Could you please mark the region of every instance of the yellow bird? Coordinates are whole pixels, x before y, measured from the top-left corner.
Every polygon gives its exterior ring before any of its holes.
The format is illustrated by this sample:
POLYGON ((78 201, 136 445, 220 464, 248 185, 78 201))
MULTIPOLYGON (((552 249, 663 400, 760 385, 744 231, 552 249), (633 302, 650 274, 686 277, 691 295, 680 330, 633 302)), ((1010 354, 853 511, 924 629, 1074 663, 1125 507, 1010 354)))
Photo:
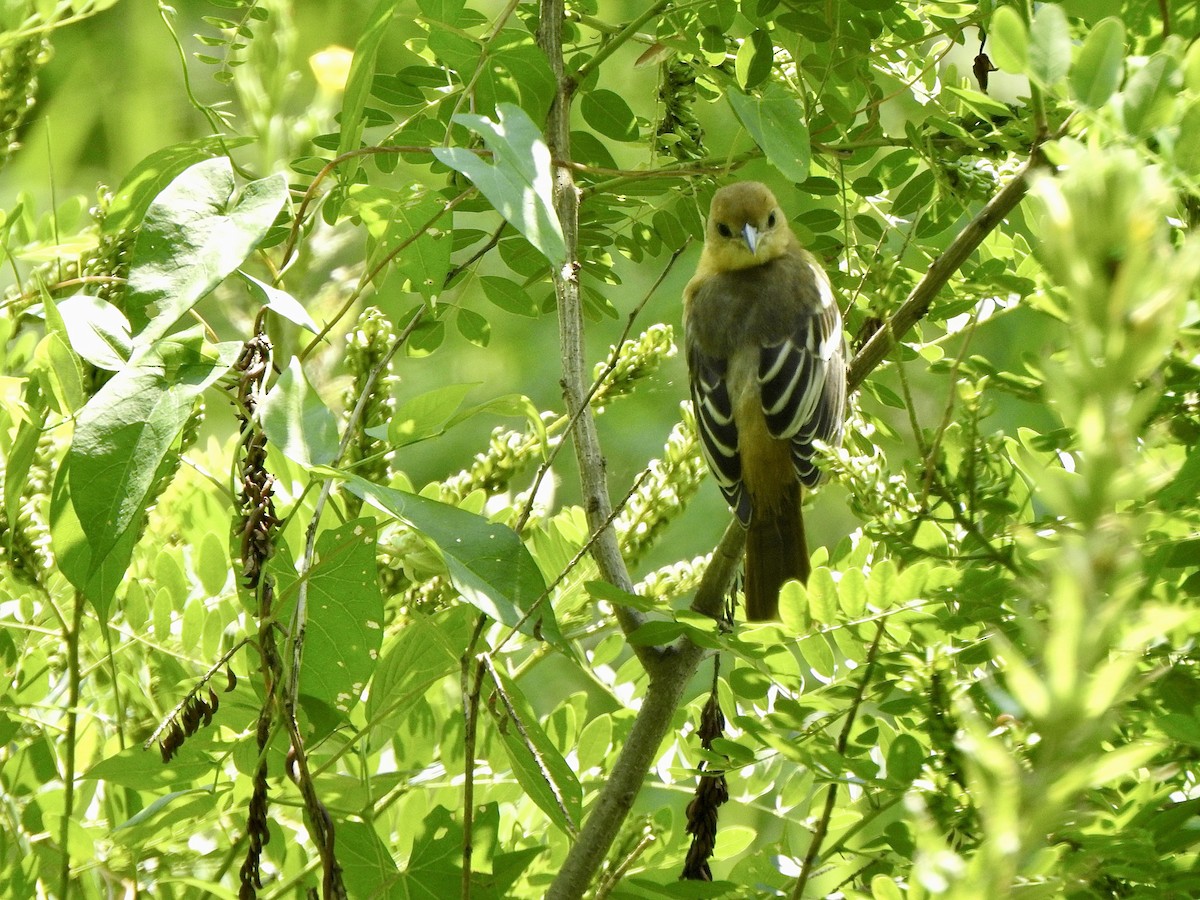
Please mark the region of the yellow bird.
POLYGON ((740 182, 721 188, 713 197, 700 263, 684 292, 685 339, 690 390, 704 455, 725 497, 746 529, 745 593, 747 618, 752 621, 776 619, 780 587, 788 579, 808 580, 810 565, 801 513, 802 488, 817 485, 822 477, 814 462, 814 440, 836 446, 841 444, 846 396, 846 348, 841 317, 828 277, 811 254, 800 246, 770 189, 758 182, 740 182))

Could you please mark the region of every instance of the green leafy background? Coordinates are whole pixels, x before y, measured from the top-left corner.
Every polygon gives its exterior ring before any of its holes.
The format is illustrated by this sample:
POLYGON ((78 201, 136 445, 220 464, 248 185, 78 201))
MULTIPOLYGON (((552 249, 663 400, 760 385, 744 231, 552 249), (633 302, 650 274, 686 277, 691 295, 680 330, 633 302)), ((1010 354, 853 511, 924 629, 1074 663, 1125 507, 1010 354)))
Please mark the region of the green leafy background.
POLYGON ((290 674, 294 614, 308 616, 295 716, 350 897, 541 897, 553 892, 645 709, 661 701, 639 652, 677 640, 713 653, 663 714, 669 730, 590 888, 605 897, 1197 897, 1197 576, 1200 478, 1195 227, 1200 205, 1200 6, 1181 2, 737 2, 570 2, 562 36, 573 87, 571 161, 581 203, 577 237, 558 223, 545 130, 557 79, 536 38, 539 3, 482 0, 10 2, 0 9, 0 445, 4 484, 0 561, 0 896, 35 896, 238 896, 254 772, 266 763, 271 809, 260 897, 319 890, 322 872, 273 685, 254 640, 273 628, 290 674), (710 195, 733 177, 770 183, 798 236, 830 272, 855 348, 891 316, 945 248, 1032 157, 1031 196, 995 226, 856 395, 845 450, 825 463, 835 477, 805 507, 815 573, 782 593, 780 623, 722 629, 687 606, 730 514, 703 472, 686 410, 679 299, 697 259, 710 195), (583 296, 588 361, 603 377, 593 398, 619 541, 638 594, 598 581, 564 406, 554 278, 566 263, 583 296), (269 570, 278 594, 265 624, 238 563, 239 424, 230 406, 237 356, 261 313, 274 348, 268 388, 251 419, 265 430, 280 530, 269 570), (679 882, 700 766, 728 777, 709 882, 679 882), (155 745, 193 689, 220 704, 166 762, 155 745), (695 729, 714 683, 727 728, 704 750, 695 729), (990 65, 987 90, 972 73, 983 28, 990 65), (254 732, 264 703, 275 715, 260 758, 254 732), (650 613, 630 635, 618 628, 614 609, 650 613))

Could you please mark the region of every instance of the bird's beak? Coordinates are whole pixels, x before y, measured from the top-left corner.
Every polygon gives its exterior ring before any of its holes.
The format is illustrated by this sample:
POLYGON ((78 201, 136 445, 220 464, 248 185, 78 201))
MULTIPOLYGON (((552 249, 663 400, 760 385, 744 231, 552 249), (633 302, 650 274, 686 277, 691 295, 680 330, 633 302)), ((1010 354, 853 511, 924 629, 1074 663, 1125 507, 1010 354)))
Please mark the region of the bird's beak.
POLYGON ((759 238, 759 231, 752 225, 748 223, 744 226, 743 232, 743 236, 746 244, 752 254, 756 253, 757 246, 759 238))

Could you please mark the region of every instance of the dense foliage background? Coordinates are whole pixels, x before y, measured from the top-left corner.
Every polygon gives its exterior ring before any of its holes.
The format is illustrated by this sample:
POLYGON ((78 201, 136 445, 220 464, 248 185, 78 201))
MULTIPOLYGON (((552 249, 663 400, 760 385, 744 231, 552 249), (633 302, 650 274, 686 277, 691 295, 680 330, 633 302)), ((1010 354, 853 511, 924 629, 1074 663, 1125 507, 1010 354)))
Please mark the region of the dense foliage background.
POLYGON ((1183 0, 1067 0, 1063 3, 806 0, 510 0, 187 0, 171 6, 109 0, 8 0, 0 5, 0 460, 0 659, 0 893, 5 896, 696 897, 1190 897, 1199 895, 1198 842, 1200 477, 1195 224, 1200 194, 1200 4, 1183 0), (856 353, 848 443, 824 461, 833 477, 806 508, 816 567, 810 584, 786 589, 777 626, 720 623, 741 539, 697 455, 675 336, 711 193, 732 178, 765 180, 834 281, 856 353))

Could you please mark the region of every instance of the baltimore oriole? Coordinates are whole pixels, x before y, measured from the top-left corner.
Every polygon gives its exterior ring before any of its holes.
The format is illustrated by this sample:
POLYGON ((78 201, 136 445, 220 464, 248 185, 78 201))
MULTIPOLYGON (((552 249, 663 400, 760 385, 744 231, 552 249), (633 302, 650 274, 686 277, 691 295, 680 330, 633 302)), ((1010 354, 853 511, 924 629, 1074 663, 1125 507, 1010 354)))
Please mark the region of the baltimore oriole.
POLYGON ((770 189, 758 182, 741 182, 721 188, 713 197, 700 264, 684 291, 685 338, 691 396, 704 455, 724 495, 747 531, 745 590, 747 619, 754 621, 777 619, 780 586, 788 579, 808 580, 810 566, 801 513, 802 487, 814 487, 822 477, 814 462, 814 440, 837 446, 842 438, 846 392, 846 350, 841 317, 829 280, 813 256, 800 246, 770 189))

